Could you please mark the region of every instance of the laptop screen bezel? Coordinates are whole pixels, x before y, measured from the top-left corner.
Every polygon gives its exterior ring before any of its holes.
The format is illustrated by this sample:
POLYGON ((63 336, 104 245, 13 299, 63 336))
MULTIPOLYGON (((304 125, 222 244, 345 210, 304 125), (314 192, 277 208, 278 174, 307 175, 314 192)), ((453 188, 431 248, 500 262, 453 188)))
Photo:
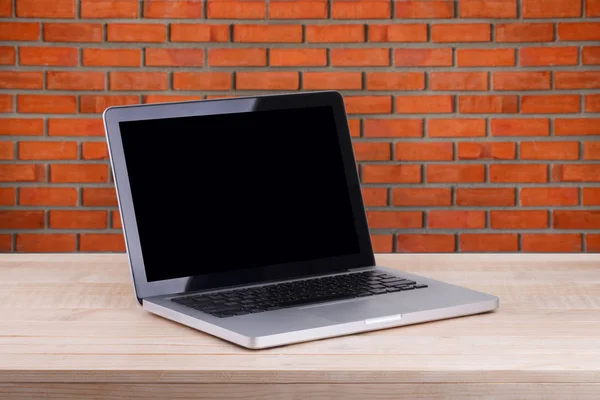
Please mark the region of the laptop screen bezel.
MULTIPOLYGON (((339 93, 334 91, 230 98, 211 100, 110 107, 103 114, 111 163, 117 194, 127 252, 137 299, 141 303, 143 298, 272 281, 345 271, 349 269, 373 266, 375 261, 365 213, 361 190, 343 99, 339 93), (121 137, 119 122, 221 114, 296 108, 320 107, 328 106, 332 107, 346 177, 349 199, 351 204, 359 247, 359 252, 354 254, 307 261, 280 264, 248 269, 241 268, 221 273, 215 273, 148 282, 145 267, 121 137)), ((202 262, 202 239, 200 235, 196 257, 189 262, 202 262)), ((227 263, 227 255, 223 253, 223 262, 227 263)))

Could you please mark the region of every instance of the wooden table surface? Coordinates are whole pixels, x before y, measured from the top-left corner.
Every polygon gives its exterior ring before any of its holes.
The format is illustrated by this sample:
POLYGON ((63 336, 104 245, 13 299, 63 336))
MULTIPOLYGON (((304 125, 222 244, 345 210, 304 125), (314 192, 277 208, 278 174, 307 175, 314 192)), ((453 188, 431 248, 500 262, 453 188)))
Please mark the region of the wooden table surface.
POLYGON ((135 301, 125 254, 22 255, 0 255, 0 399, 189 399, 198 398, 275 399, 366 399, 377 398, 464 399, 470 396, 492 399, 600 399, 600 254, 550 255, 379 255, 378 263, 494 294, 501 298, 498 312, 257 351, 243 349, 229 343, 145 312, 135 301))

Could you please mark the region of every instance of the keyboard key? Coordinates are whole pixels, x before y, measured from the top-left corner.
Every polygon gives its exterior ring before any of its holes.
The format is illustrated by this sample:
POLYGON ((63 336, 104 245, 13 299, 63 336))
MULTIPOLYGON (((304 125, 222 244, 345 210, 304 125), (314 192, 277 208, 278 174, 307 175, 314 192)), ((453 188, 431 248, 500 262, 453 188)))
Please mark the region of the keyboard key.
POLYGON ((413 290, 416 288, 413 286, 402 286, 399 288, 403 291, 413 290))
POLYGON ((385 290, 388 292, 397 292, 402 290, 399 288, 393 287, 389 287, 385 290))
POLYGON ((369 291, 374 294, 378 294, 387 293, 386 289, 373 289, 369 291))
POLYGON ((370 292, 360 292, 359 294, 358 292, 358 297, 362 297, 371 296, 374 294, 370 292))
POLYGON ((420 284, 415 286, 414 285, 415 289, 427 288, 429 286, 424 284, 420 284))

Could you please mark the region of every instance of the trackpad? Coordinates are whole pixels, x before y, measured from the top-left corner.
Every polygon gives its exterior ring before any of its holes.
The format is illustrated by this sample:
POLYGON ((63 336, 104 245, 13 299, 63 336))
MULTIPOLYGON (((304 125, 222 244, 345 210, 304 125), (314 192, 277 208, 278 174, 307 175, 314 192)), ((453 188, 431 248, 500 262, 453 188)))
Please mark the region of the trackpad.
POLYGON ((374 318, 407 313, 413 311, 409 306, 407 306, 397 299, 390 298, 386 300, 371 298, 358 301, 353 301, 342 303, 318 306, 304 309, 302 311, 337 322, 351 322, 374 318))

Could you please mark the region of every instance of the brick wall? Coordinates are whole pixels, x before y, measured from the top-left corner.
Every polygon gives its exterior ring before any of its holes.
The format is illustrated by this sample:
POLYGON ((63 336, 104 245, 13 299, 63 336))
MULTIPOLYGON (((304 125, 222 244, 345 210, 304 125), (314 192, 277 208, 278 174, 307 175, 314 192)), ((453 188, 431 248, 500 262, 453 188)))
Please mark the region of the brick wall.
MULTIPOLYGON (((155 0, 0 0, 0 250, 5 251, 124 251, 100 114, 109 105, 185 100, 280 91, 339 89, 345 96, 376 250, 380 252, 525 251, 600 251, 600 0, 435 0, 399 1, 249 0, 239 1, 155 0)), ((157 182, 157 190, 174 190, 165 182, 157 182)))

